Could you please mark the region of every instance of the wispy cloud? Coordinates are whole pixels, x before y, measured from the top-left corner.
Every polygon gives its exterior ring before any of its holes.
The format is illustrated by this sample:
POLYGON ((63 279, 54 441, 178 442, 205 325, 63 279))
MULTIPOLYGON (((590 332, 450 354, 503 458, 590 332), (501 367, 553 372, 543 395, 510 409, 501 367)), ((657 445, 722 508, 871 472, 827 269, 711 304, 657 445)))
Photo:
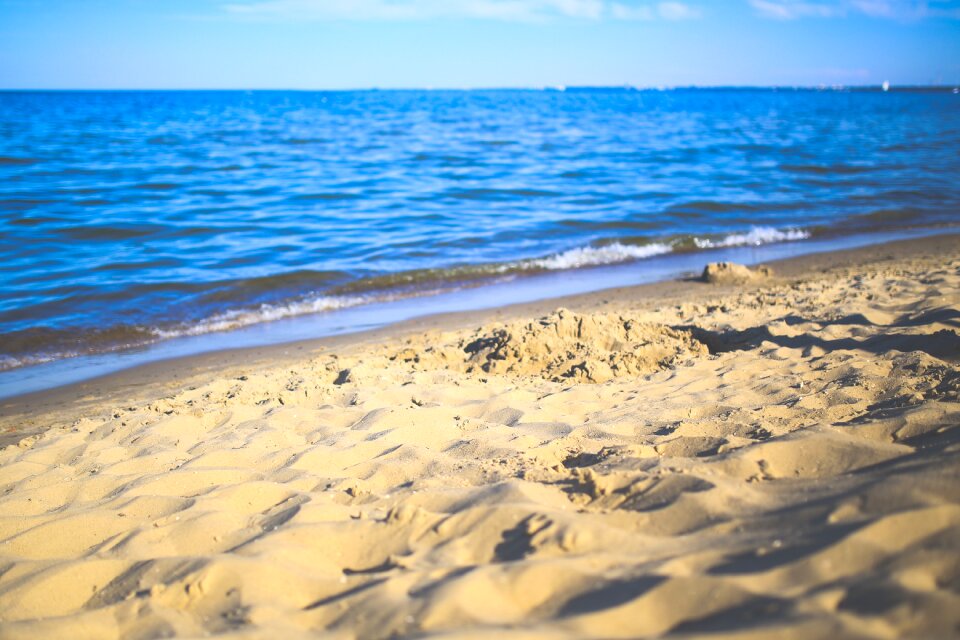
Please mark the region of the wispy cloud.
POLYGON ((468 18, 506 21, 535 22, 558 18, 590 20, 686 20, 700 17, 701 13, 697 8, 681 2, 671 1, 644 3, 604 0, 248 0, 236 0, 223 5, 224 9, 234 15, 260 19, 289 20, 413 21, 441 18, 468 18))
POLYGON ((748 0, 754 9, 763 17, 782 20, 790 20, 807 16, 827 17, 833 15, 837 15, 839 7, 832 7, 828 5, 788 0, 748 0))
POLYGON ((652 6, 648 5, 632 6, 614 2, 609 7, 610 13, 613 18, 619 20, 654 20, 657 16, 657 12, 652 6))
POLYGON ((653 4, 630 5, 617 2, 610 3, 605 14, 616 20, 654 20, 658 19, 671 20, 688 20, 702 17, 701 11, 697 8, 683 3, 666 1, 653 4))
POLYGON ((661 2, 656 6, 660 17, 669 20, 682 20, 693 19, 701 17, 700 10, 680 2, 674 2, 661 2))
POLYGON ((748 0, 749 4, 763 17, 781 20, 791 20, 809 17, 835 17, 858 14, 878 18, 885 18, 901 20, 915 20, 932 17, 960 18, 960 1, 955 0, 775 0, 748 0))

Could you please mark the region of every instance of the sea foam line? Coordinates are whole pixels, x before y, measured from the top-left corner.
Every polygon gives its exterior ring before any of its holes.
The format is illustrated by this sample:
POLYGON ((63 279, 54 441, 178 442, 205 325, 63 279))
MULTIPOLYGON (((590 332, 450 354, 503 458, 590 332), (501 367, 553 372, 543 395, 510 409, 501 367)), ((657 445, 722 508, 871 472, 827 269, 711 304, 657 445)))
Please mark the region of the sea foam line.
MULTIPOLYGON (((160 339, 165 339, 232 330, 266 322, 348 308, 376 302, 388 302, 404 298, 424 296, 442 292, 446 288, 357 296, 321 296, 299 300, 283 304, 263 304, 256 308, 229 310, 193 324, 169 329, 153 329, 151 333, 160 339)), ((674 243, 659 242, 642 245, 628 245, 615 242, 607 245, 578 247, 545 257, 502 264, 488 271, 491 275, 533 270, 564 270, 622 263, 671 253, 675 250, 674 243)), ((781 230, 769 227, 754 227, 748 232, 728 235, 718 240, 695 238, 694 243, 699 248, 717 248, 802 240, 811 237, 808 232, 795 229, 781 230)))
MULTIPOLYGON (((363 295, 322 295, 279 304, 266 303, 253 308, 227 310, 191 324, 167 328, 150 328, 149 333, 157 340, 191 336, 234 330, 262 323, 300 316, 349 308, 377 302, 389 302, 405 298, 432 295, 455 288, 454 282, 446 287, 436 287, 429 290, 404 291, 363 295)), ((490 276, 537 270, 564 270, 622 263, 672 253, 678 241, 653 243, 642 245, 626 245, 616 241, 607 245, 578 247, 541 258, 528 259, 494 266, 488 272, 490 276)), ((754 227, 746 232, 727 235, 720 239, 694 238, 695 247, 702 249, 719 248, 803 240, 810 237, 810 233, 801 229, 782 230, 770 227, 754 227)), ((0 353, 0 371, 80 355, 80 353, 41 354, 16 357, 0 353)), ((124 346, 114 346, 111 351, 124 346)))
POLYGON ((516 264, 519 268, 534 269, 560 270, 619 263, 639 259, 647 258, 672 252, 673 248, 670 244, 656 243, 644 245, 624 245, 618 242, 612 244, 596 247, 589 246, 576 248, 544 258, 526 260, 516 264))
POLYGON ((810 238, 810 232, 800 229, 790 229, 782 230, 770 227, 754 227, 746 233, 730 234, 719 240, 695 238, 694 242, 697 247, 702 249, 730 247, 751 245, 756 246, 780 242, 804 240, 810 238))
POLYGON ((54 354, 42 354, 17 357, 4 354, 0 354, 0 371, 5 371, 21 367, 35 365, 59 359, 74 357, 80 354, 73 352, 59 352, 54 354))
MULTIPOLYGON (((560 270, 620 263, 667 254, 675 250, 676 242, 671 243, 661 242, 642 245, 625 245, 619 242, 615 242, 608 245, 579 247, 546 257, 526 260, 501 266, 501 270, 530 269, 560 270)), ((804 240, 810 238, 810 233, 801 229, 787 229, 783 230, 771 227, 752 227, 748 232, 730 234, 719 239, 701 238, 693 238, 693 242, 697 248, 704 249, 753 245, 757 246, 773 243, 804 240)))
POLYGON ((347 308, 378 301, 384 301, 384 298, 375 298, 367 296, 322 296, 281 304, 262 304, 258 307, 250 309, 236 309, 222 312, 190 325, 167 329, 154 328, 150 331, 159 339, 200 335, 208 333, 232 330, 256 324, 293 317, 347 308))

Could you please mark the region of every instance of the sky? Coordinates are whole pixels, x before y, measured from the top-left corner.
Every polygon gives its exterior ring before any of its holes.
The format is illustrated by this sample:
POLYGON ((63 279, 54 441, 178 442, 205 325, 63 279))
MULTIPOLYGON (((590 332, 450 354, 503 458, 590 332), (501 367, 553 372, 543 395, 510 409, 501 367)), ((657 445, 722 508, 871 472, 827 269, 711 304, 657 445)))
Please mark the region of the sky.
POLYGON ((960 85, 960 0, 216 0, 0 0, 0 89, 273 89, 452 88, 629 85, 641 87, 778 85, 783 86, 918 84, 960 85))

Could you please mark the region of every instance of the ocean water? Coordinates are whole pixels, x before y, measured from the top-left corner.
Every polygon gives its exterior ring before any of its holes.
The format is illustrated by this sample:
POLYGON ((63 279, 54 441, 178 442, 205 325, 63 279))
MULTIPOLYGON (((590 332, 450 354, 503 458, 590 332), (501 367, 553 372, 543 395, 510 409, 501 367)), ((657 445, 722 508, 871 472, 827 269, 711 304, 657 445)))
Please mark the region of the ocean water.
POLYGON ((666 256, 723 248, 811 242, 871 232, 960 224, 960 97, 949 91, 870 92, 741 90, 566 91, 165 92, 100 92, 0 93, 0 370, 273 322, 498 283, 520 282, 535 274, 583 270, 629 262, 641 269, 666 256))

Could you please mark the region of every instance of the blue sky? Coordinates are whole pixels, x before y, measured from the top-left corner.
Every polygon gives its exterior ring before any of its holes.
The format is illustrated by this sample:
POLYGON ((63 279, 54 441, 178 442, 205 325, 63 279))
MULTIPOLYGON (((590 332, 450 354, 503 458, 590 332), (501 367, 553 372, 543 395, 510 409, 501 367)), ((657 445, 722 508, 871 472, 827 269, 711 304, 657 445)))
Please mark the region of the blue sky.
POLYGON ((560 85, 634 85, 638 86, 880 84, 960 84, 960 0, 266 0, 0 0, 0 88, 203 88, 534 87, 560 85))

